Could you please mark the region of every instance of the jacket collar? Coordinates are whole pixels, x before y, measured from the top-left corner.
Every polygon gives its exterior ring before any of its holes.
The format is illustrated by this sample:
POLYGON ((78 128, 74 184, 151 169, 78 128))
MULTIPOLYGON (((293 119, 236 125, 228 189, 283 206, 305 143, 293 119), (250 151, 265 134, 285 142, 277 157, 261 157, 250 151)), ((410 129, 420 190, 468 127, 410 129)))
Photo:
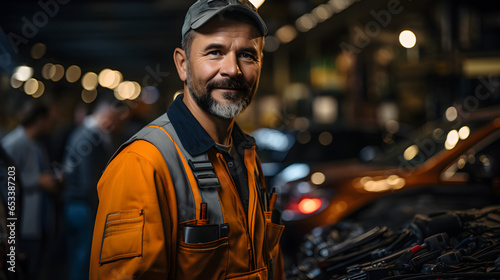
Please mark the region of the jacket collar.
MULTIPOLYGON (((196 156, 205 153, 210 149, 216 146, 215 142, 189 110, 182 100, 184 94, 180 94, 173 102, 167 112, 168 117, 174 128, 185 150, 193 156, 196 156)), ((246 149, 255 146, 255 142, 254 138, 244 133, 236 123, 235 123, 232 131, 233 145, 236 149, 242 147, 246 149)))

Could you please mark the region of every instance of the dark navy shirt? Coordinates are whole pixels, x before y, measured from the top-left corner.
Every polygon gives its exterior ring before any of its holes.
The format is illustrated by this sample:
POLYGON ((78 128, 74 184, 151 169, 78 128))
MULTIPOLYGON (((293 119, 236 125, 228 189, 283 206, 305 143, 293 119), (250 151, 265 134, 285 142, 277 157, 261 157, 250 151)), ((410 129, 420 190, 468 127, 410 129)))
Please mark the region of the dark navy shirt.
POLYGON ((231 175, 239 194, 246 213, 248 213, 249 192, 248 187, 248 177, 246 168, 244 164, 244 152, 246 148, 255 145, 255 140, 250 136, 243 132, 235 122, 231 135, 232 139, 232 145, 227 148, 218 144, 214 141, 189 110, 182 100, 183 95, 179 95, 171 105, 167 112, 167 114, 176 132, 186 151, 193 156, 197 156, 206 152, 212 148, 216 148, 224 157, 231 175))

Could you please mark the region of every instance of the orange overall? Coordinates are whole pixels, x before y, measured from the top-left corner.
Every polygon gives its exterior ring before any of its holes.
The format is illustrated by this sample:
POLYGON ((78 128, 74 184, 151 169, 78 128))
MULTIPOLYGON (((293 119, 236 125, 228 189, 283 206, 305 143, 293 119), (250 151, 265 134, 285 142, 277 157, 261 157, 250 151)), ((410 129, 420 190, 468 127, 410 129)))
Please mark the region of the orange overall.
MULTIPOLYGON (((247 173, 249 193, 248 215, 244 210, 233 180, 223 156, 214 148, 208 149, 207 154, 221 186, 217 190, 224 220, 229 226, 228 236, 204 243, 185 243, 182 237, 182 228, 186 225, 202 225, 208 223, 197 215, 194 219, 186 221, 178 221, 178 213, 183 205, 178 205, 172 177, 163 155, 153 144, 143 140, 137 140, 125 147, 111 162, 98 183, 99 207, 95 224, 90 270, 90 279, 110 280, 115 279, 269 279, 269 271, 274 271, 274 279, 283 279, 283 265, 279 246, 279 242, 284 226, 271 223, 271 213, 267 211, 257 189, 264 181, 254 146, 245 148, 243 158, 247 173)), ((201 200, 196 181, 187 161, 183 159, 183 163, 193 195, 196 207, 195 212, 199 213, 201 200)), ((171 136, 161 127, 156 127, 169 136, 173 140, 171 136)), ((180 143, 173 142, 178 152, 180 143)))

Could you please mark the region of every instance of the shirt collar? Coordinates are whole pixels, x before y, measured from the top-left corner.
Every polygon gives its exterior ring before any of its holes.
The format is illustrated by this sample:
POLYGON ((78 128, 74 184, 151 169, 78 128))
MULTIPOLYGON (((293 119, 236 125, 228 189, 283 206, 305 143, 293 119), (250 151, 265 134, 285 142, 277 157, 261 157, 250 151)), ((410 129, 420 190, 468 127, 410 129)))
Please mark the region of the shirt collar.
MULTIPOLYGON (((205 153, 217 144, 214 141, 189 110, 182 100, 184 94, 180 94, 173 102, 167 112, 167 114, 180 140, 186 151, 190 153, 192 156, 196 156, 205 153)), ((240 145, 244 143, 245 148, 251 147, 255 145, 255 140, 250 136, 245 134, 235 122, 232 132, 233 145, 240 145)))

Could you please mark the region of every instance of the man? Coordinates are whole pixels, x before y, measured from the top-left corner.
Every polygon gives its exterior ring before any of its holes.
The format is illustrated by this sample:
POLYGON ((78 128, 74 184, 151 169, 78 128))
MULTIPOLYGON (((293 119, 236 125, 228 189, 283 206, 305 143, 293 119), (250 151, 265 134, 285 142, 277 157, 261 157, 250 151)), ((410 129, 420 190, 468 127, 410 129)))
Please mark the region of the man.
POLYGON ((8 154, 13 160, 17 168, 16 176, 22 178, 23 186, 22 204, 20 224, 20 249, 27 254, 29 268, 27 272, 29 279, 36 279, 40 272, 44 251, 44 243, 50 230, 50 220, 53 213, 49 213, 50 205, 47 204, 48 196, 58 193, 61 187, 61 183, 53 174, 46 150, 38 141, 52 131, 55 117, 53 109, 40 103, 28 103, 24 108, 20 125, 2 139, 2 144, 8 154))
POLYGON ((64 218, 66 230, 67 247, 69 268, 69 280, 89 279, 89 262, 93 228, 98 202, 96 186, 100 176, 113 152, 112 133, 123 121, 122 115, 123 111, 116 108, 106 100, 100 100, 93 113, 85 118, 82 125, 75 129, 71 134, 65 149, 63 164, 66 182, 66 187, 62 194, 64 205, 64 218))
POLYGON ((166 113, 131 139, 109 164, 98 184, 99 207, 96 219, 91 259, 90 279, 283 279, 282 262, 278 244, 283 228, 279 223, 279 216, 268 200, 260 165, 255 152, 255 142, 235 124, 234 118, 249 105, 257 89, 262 65, 264 38, 268 30, 252 4, 245 0, 198 0, 187 12, 182 32, 182 48, 174 50, 174 59, 180 79, 184 82, 184 94, 177 98, 166 113))

